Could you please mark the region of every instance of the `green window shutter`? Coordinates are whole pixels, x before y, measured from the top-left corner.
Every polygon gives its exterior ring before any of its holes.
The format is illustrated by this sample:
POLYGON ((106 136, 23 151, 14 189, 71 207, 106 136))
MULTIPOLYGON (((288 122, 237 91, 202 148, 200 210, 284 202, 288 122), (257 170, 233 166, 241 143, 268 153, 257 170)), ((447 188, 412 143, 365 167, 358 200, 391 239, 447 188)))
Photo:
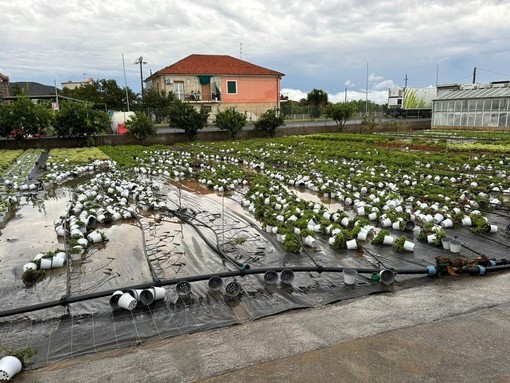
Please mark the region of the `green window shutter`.
POLYGON ((229 94, 233 94, 237 93, 237 85, 236 81, 227 81, 227 91, 229 94))

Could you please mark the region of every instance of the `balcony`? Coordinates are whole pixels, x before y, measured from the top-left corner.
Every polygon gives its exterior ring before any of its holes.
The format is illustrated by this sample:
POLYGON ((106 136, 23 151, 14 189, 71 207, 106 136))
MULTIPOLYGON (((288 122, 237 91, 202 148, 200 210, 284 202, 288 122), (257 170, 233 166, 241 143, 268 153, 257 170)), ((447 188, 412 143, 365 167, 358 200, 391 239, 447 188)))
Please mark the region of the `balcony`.
POLYGON ((199 91, 195 92, 196 91, 192 91, 189 93, 185 93, 184 96, 184 101, 186 102, 203 103, 220 103, 221 101, 221 94, 219 93, 200 93, 199 91))

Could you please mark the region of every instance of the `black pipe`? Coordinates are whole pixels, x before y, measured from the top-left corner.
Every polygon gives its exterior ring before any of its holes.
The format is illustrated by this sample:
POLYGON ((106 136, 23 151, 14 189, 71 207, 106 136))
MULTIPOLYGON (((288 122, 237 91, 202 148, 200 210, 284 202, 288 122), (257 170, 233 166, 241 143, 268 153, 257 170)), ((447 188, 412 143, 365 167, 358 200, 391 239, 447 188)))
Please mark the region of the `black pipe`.
MULTIPOLYGON (((290 270, 294 272, 341 272, 348 267, 326 267, 319 266, 315 267, 276 267, 257 269, 243 269, 218 273, 206 274, 184 277, 168 280, 160 280, 155 283, 144 284, 131 286, 92 293, 79 296, 73 296, 69 297, 64 295, 60 300, 41 303, 29 306, 3 311, 0 312, 0 318, 59 306, 66 306, 69 304, 103 297, 111 295, 116 291, 121 290, 126 291, 132 289, 146 289, 155 286, 166 286, 175 285, 181 281, 194 282, 207 280, 214 276, 222 278, 261 274, 271 271, 280 272, 284 270, 290 270)), ((396 274, 426 274, 431 276, 436 274, 434 265, 417 269, 406 269, 398 270, 390 269, 396 274)), ((367 274, 378 273, 383 270, 370 268, 356 268, 357 272, 361 274, 367 274)))
POLYGON ((510 268, 510 264, 500 264, 502 265, 498 265, 486 267, 479 265, 475 266, 467 267, 464 269, 471 275, 484 275, 488 272, 504 270, 509 270, 510 268))

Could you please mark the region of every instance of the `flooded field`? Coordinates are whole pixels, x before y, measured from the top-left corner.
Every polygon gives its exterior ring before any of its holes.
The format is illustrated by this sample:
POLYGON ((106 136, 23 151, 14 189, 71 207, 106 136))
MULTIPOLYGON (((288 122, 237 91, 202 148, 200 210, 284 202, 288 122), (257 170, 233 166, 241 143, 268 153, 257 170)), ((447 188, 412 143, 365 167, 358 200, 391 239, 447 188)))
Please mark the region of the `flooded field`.
POLYGON ((429 276, 439 275, 438 257, 501 261, 507 255, 509 246, 508 212, 503 205, 484 214, 492 232, 476 233, 466 225, 447 226, 439 223, 453 217, 453 206, 445 209, 440 205, 401 197, 393 184, 372 182, 366 189, 353 181, 326 180, 326 175, 318 173, 308 177, 285 173, 281 167, 265 171, 259 162, 246 162, 241 168, 231 157, 232 171, 224 164, 211 166, 200 154, 156 152, 153 157, 141 158, 130 168, 123 168, 110 161, 102 160, 65 170, 56 165, 45 170, 39 165, 23 176, 28 187, 18 186, 0 233, 0 284, 1 294, 0 331, 3 343, 16 348, 30 347, 38 352, 29 363, 34 368, 53 361, 110 349, 131 346, 150 339, 159 339, 244 322, 294 309, 313 307, 369 294, 386 292, 433 281, 429 276), (396 252, 394 247, 371 243, 383 229, 393 244, 400 236, 412 244, 411 251, 396 252), (447 234, 449 239, 462 241, 462 251, 452 254, 448 248, 426 241, 431 236, 447 234), (49 261, 40 280, 27 284, 23 276, 28 268, 41 270, 49 261), (341 271, 346 268, 357 270, 354 284, 347 284, 341 271), (300 235, 297 252, 287 249, 286 238, 300 235), (433 232, 422 238, 429 215, 437 220, 433 232), (117 305, 124 296, 132 302, 127 310, 117 305), (392 281, 381 284, 382 271, 387 271, 392 281), (385 223, 387 217, 392 217, 393 222, 385 223))

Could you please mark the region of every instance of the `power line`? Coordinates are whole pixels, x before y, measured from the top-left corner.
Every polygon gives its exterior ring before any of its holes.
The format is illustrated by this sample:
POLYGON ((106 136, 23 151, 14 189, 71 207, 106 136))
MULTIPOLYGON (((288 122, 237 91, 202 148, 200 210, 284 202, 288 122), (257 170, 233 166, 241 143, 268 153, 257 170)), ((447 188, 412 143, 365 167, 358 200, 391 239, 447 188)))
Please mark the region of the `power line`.
POLYGON ((482 69, 483 68, 478 68, 476 69, 491 73, 503 76, 510 77, 510 74, 505 74, 501 73, 488 70, 482 69))

